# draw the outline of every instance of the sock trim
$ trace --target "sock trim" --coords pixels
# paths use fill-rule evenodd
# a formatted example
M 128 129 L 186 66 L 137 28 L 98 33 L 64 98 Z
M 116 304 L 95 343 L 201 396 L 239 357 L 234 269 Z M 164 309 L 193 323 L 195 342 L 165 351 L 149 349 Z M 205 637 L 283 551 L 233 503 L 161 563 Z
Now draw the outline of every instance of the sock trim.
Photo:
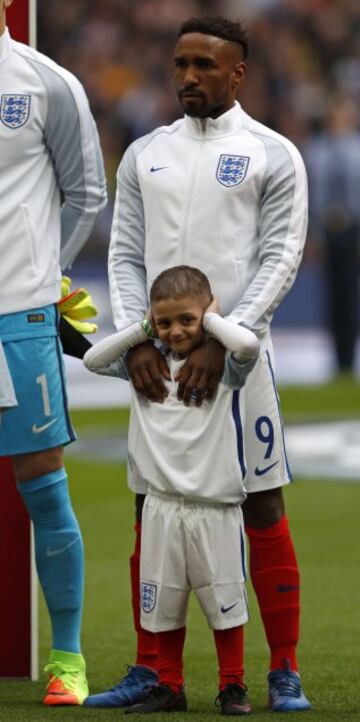
M 28 481 L 17 482 L 17 487 L 20 492 L 33 492 L 57 484 L 65 478 L 67 478 L 66 470 L 64 466 L 59 469 L 49 472 L 46 474 L 39 476 Z

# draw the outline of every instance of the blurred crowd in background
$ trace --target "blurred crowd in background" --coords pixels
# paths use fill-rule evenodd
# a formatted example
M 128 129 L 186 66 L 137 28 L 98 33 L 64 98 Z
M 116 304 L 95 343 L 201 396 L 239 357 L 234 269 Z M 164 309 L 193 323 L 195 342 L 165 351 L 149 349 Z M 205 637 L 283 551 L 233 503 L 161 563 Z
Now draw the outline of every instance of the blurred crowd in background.
M 110 203 L 82 257 L 97 258 L 104 256 L 108 244 L 117 167 L 128 144 L 159 125 L 171 123 L 180 113 L 172 82 L 172 53 L 177 30 L 183 20 L 193 16 L 217 14 L 242 20 L 250 38 L 251 48 L 247 79 L 239 98 L 245 110 L 252 116 L 291 139 L 302 152 L 309 172 L 310 192 L 310 229 L 305 258 L 308 263 L 327 263 L 328 256 L 335 251 L 335 270 L 343 261 L 343 245 L 352 246 L 341 276 L 346 277 L 345 292 L 351 286 L 351 298 L 338 297 L 335 305 L 357 304 L 358 235 L 360 223 L 360 4 L 359 0 L 180 0 L 45 0 L 38 0 L 38 48 L 76 74 L 85 86 L 99 130 L 109 185 Z

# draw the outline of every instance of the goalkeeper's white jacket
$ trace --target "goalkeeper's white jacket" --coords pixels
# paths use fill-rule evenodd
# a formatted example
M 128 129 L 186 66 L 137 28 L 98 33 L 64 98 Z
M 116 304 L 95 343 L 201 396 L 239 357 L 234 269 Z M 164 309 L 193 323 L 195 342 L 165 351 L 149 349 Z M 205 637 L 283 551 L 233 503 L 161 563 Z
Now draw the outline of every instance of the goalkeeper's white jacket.
M 266 343 L 267 330 L 274 311 L 293 283 L 303 250 L 307 224 L 307 186 L 305 169 L 300 154 L 291 142 L 252 119 L 235 103 L 234 107 L 215 120 L 185 117 L 134 142 L 126 151 L 118 170 L 116 199 L 109 258 L 110 289 L 115 324 L 118 329 L 143 317 L 148 305 L 148 291 L 155 277 L 165 268 L 181 264 L 196 266 L 206 273 L 223 315 L 250 328 Z
M 61 269 L 70 265 L 88 238 L 98 214 L 106 203 L 106 188 L 102 157 L 97 132 L 83 88 L 74 76 L 40 53 L 11 39 L 7 29 L 0 37 L 0 314 L 12 313 L 53 303 L 60 298 Z

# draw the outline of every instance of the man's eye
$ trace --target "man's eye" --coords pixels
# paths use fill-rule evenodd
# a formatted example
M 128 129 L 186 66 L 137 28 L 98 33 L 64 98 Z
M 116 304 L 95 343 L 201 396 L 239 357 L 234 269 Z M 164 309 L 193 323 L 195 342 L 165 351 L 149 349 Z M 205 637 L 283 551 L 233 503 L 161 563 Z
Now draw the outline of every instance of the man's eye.
M 184 68 L 186 65 L 186 61 L 182 59 L 178 58 L 174 60 L 175 67 L 180 68 Z
M 200 68 L 208 68 L 213 67 L 210 61 L 203 59 L 199 59 L 197 62 L 197 66 Z

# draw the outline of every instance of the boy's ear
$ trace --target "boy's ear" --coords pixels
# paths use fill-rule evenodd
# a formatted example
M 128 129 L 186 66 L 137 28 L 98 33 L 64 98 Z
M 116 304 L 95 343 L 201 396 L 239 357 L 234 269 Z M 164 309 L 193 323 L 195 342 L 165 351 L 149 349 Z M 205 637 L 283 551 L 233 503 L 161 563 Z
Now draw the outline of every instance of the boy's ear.
M 151 307 L 149 307 L 149 308 L 146 312 L 145 317 L 150 323 L 153 330 L 153 337 L 158 338 L 158 336 L 155 321 L 151 311 Z
M 150 321 L 153 331 L 154 338 L 158 338 L 157 328 L 156 325 L 153 315 L 151 313 L 150 320 Z

